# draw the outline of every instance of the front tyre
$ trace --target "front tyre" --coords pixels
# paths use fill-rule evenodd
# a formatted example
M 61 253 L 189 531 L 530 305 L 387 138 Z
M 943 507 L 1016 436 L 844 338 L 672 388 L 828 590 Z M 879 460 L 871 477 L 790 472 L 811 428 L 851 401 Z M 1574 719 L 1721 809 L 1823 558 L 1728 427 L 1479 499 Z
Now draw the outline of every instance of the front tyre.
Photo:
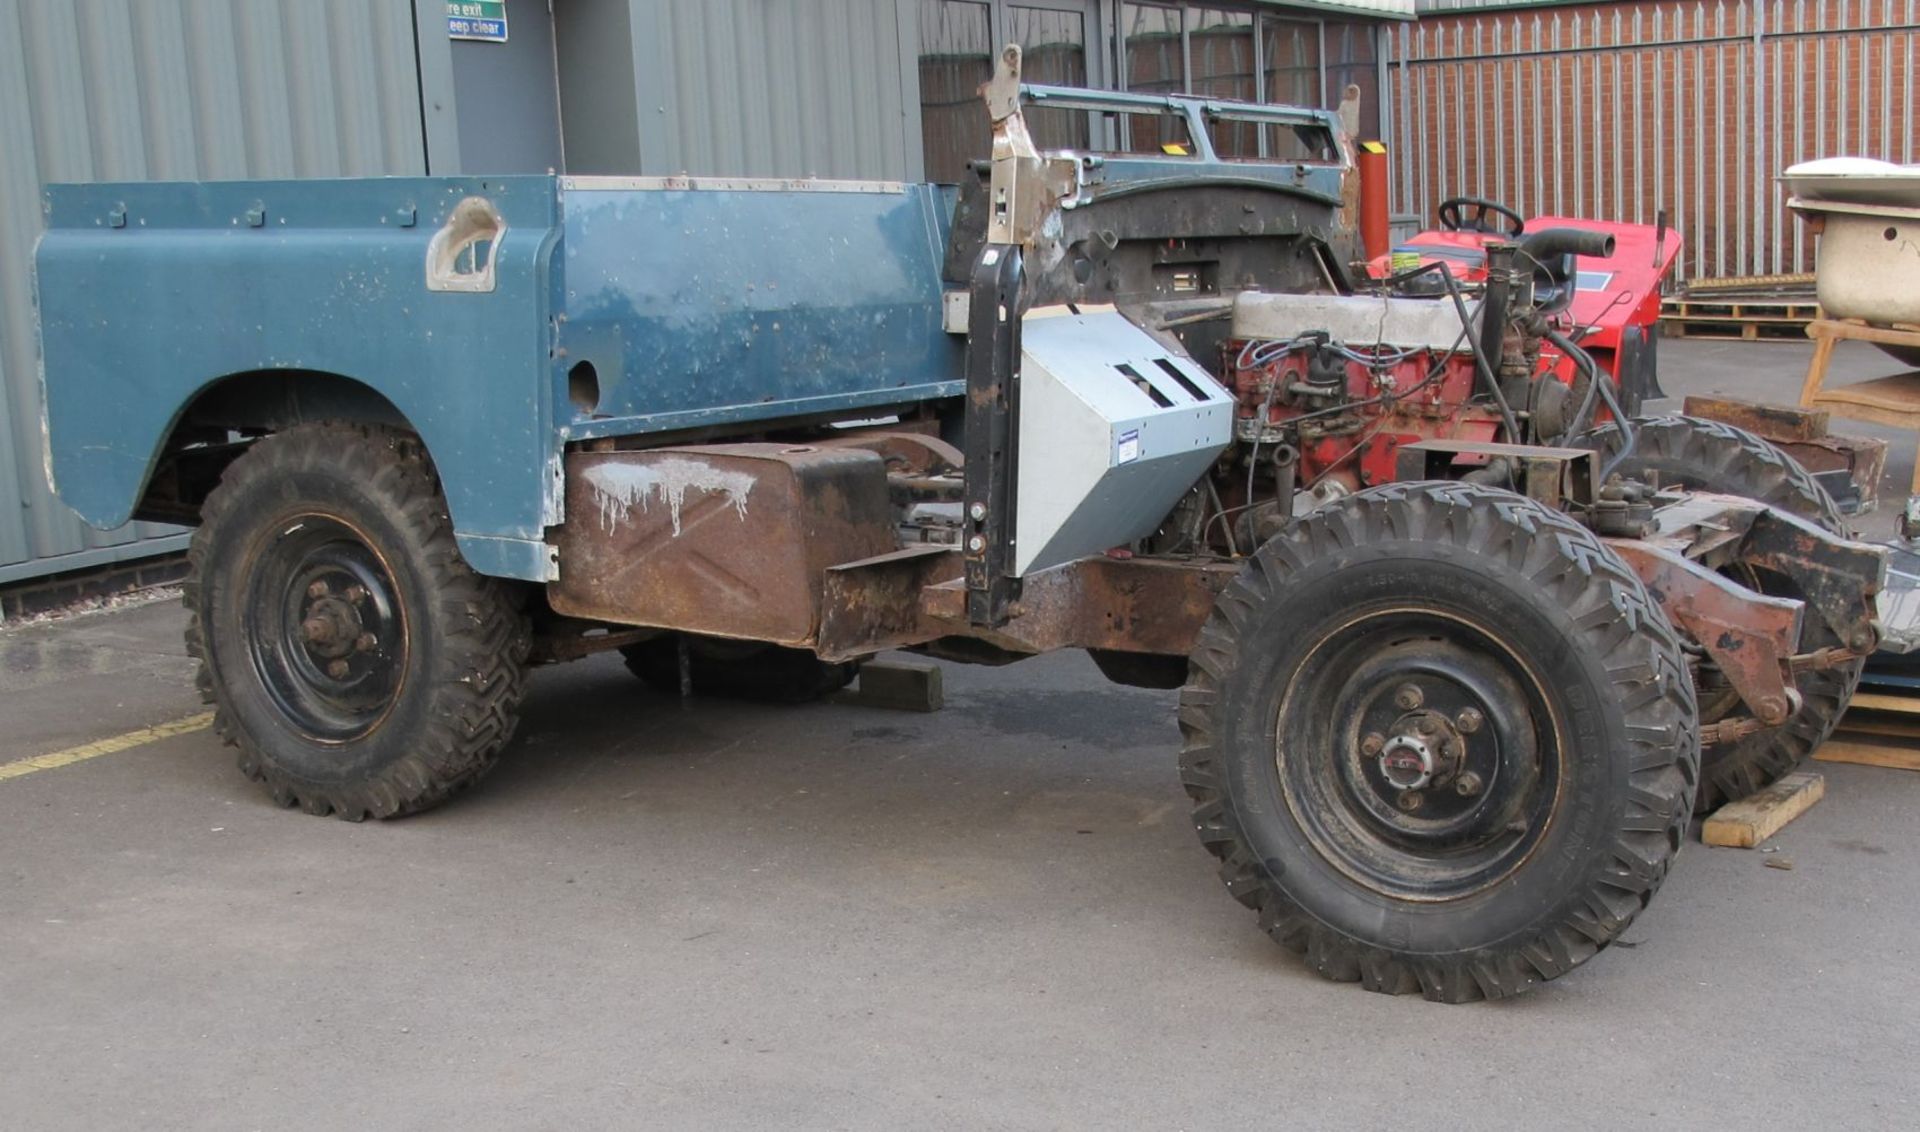
M 216 709 L 215 728 L 239 753 L 239 765 L 282 804 L 353 820 L 417 813 L 476 781 L 492 766 L 514 729 L 524 689 L 529 630 L 515 590 L 468 567 L 457 549 L 447 509 L 424 451 L 413 436 L 383 427 L 320 422 L 262 438 L 230 465 L 206 503 L 189 551 L 187 649 L 200 662 L 199 687 Z
M 1694 697 L 1677 636 L 1633 573 L 1583 526 L 1513 493 L 1457 483 L 1408 483 L 1367 491 L 1310 514 L 1263 546 L 1219 600 L 1198 642 L 1181 697 L 1182 773 L 1202 842 L 1221 860 L 1221 878 L 1270 935 L 1327 978 L 1450 1002 L 1507 996 L 1570 971 L 1618 937 L 1658 889 L 1683 839 L 1697 781 L 1699 751 Z

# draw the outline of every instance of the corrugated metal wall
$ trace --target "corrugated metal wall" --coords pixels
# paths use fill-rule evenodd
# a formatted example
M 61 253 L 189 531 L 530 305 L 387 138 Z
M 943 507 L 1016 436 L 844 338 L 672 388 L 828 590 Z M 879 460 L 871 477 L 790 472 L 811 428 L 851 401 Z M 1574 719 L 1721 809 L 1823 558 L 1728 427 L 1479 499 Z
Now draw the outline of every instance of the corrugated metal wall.
M 641 158 L 644 172 L 747 176 L 813 175 L 848 178 L 893 179 L 917 177 L 921 162 L 917 78 L 908 68 L 917 51 L 916 8 L 899 0 L 811 0 L 805 3 L 769 3 L 765 0 L 707 0 L 701 3 L 635 0 L 633 11 L 635 48 L 652 47 L 652 59 L 639 59 L 635 79 L 641 94 Z
M 49 495 L 43 471 L 39 382 L 30 289 L 31 253 L 41 227 L 40 184 L 53 181 L 298 177 L 425 172 L 425 157 L 412 6 L 405 0 L 0 0 L 0 393 L 0 582 L 103 563 L 182 544 L 172 529 L 143 524 L 109 533 L 93 532 Z
M 1663 3 L 1625 3 L 1431 17 L 1395 30 L 1389 64 L 1397 178 L 1395 208 L 1430 218 L 1439 199 L 1465 194 L 1504 201 L 1522 212 L 1651 223 L 1661 207 L 1688 241 L 1679 278 L 1741 276 L 1811 271 L 1813 241 L 1786 209 L 1777 176 L 1786 166 L 1816 157 L 1856 154 L 1911 164 L 1920 141 L 1915 82 L 1920 73 L 1920 0 L 1687 0 Z

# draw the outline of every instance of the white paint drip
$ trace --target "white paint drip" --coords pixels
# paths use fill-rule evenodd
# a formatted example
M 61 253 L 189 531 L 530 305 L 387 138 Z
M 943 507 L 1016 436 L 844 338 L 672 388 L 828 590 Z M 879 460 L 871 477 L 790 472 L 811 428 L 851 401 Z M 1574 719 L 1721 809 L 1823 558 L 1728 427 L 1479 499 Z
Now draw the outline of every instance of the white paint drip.
M 636 503 L 645 512 L 656 494 L 668 506 L 674 537 L 681 535 L 681 515 L 686 494 L 689 490 L 725 494 L 742 521 L 747 517 L 747 497 L 758 480 L 747 472 L 722 470 L 696 460 L 670 457 L 644 464 L 606 463 L 589 468 L 583 476 L 598 498 L 601 525 L 608 533 L 627 520 Z

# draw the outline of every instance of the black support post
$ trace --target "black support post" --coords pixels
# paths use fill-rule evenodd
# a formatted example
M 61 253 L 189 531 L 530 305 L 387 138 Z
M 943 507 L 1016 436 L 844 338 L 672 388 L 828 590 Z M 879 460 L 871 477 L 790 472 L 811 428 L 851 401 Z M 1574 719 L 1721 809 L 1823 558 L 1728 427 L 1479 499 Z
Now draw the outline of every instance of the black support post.
M 967 401 L 965 420 L 965 574 L 969 623 L 995 628 L 1009 620 L 1009 606 L 1017 594 L 1017 580 L 1011 575 L 1017 471 L 1018 380 L 1023 272 L 1021 249 L 1010 245 L 989 245 L 982 250 L 971 279 L 966 369 Z

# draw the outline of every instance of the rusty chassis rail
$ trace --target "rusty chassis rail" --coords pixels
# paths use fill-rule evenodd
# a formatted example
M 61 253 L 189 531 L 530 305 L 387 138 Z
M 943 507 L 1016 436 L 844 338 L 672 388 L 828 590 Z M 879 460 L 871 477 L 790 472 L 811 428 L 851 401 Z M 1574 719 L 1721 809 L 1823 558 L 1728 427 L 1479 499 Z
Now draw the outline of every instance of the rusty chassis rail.
M 1218 594 L 1243 567 L 1237 560 L 1089 557 L 1028 575 L 999 626 L 982 626 L 971 619 L 961 553 L 948 547 L 914 547 L 833 568 L 827 575 L 816 652 L 829 661 L 852 659 L 885 649 L 921 646 L 943 638 L 969 637 L 1010 658 L 1069 648 L 1176 656 L 1189 654 Z
M 1788 721 L 1803 707 L 1793 681 L 1796 670 L 1835 666 L 1872 652 L 1878 643 L 1874 598 L 1884 583 L 1886 554 L 1882 549 L 1837 536 L 1802 519 L 1746 498 L 1705 493 L 1662 494 L 1645 537 L 1606 539 L 1646 585 L 1651 597 L 1719 670 L 1751 714 L 1751 718 L 1731 718 L 1702 728 L 1702 743 L 1715 746 Z M 1845 645 L 1797 654 L 1804 617 L 1823 621 Z M 1795 597 L 1772 596 L 1756 588 L 1764 577 Z M 1744 573 L 1754 586 L 1744 585 L 1727 575 Z

